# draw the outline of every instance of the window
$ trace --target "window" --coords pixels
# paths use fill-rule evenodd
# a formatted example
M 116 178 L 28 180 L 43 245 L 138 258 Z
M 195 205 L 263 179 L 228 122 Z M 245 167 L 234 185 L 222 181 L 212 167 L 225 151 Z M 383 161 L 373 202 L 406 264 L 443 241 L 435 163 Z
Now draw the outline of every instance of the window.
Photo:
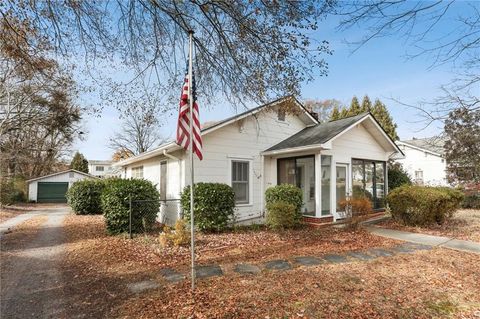
M 132 178 L 137 178 L 142 179 L 143 177 L 143 166 L 139 166 L 141 167 L 136 167 L 132 168 Z
M 385 167 L 386 163 L 382 161 L 376 161 L 357 159 L 352 159 L 352 195 L 354 198 L 365 197 L 372 201 L 374 209 L 379 209 L 385 207 L 385 178 L 386 180 L 385 171 L 386 173 Z
M 418 185 L 423 185 L 423 172 L 422 170 L 419 170 L 415 171 L 415 183 L 420 184 Z
M 96 171 L 100 171 L 103 172 L 104 171 L 104 167 L 102 166 L 96 166 L 95 169 Z
M 235 193 L 235 200 L 236 204 L 249 204 L 249 175 L 250 163 L 247 161 L 235 161 L 237 160 L 231 162 L 231 184 L 233 189 Z
M 69 175 L 70 178 L 74 178 L 75 176 L 74 172 L 70 172 Z
M 330 183 L 331 179 L 331 167 L 332 157 L 328 155 L 322 155 L 321 158 L 321 216 L 331 215 L 330 208 L 330 191 L 331 187 Z
M 277 113 L 277 117 L 278 121 L 280 121 L 284 122 L 286 117 L 286 113 L 285 110 L 281 109 L 278 109 Z

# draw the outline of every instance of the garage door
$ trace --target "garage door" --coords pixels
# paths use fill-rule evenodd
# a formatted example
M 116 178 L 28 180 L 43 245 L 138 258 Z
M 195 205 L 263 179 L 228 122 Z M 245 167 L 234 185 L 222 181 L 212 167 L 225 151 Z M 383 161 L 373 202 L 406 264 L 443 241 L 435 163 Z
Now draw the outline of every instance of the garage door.
M 37 202 L 42 203 L 64 203 L 67 201 L 65 196 L 68 189 L 68 182 L 39 182 L 38 185 L 37 198 Z

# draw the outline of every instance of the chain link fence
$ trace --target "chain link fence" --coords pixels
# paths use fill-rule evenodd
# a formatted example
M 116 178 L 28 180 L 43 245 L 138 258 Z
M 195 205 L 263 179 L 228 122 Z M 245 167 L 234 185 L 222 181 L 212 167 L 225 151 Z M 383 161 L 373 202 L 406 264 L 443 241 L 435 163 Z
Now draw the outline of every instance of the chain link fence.
M 151 231 L 159 224 L 174 225 L 175 221 L 183 216 L 180 203 L 180 199 L 168 199 L 166 200 L 130 200 L 129 207 L 129 236 L 131 239 L 134 233 L 143 233 L 145 234 Z

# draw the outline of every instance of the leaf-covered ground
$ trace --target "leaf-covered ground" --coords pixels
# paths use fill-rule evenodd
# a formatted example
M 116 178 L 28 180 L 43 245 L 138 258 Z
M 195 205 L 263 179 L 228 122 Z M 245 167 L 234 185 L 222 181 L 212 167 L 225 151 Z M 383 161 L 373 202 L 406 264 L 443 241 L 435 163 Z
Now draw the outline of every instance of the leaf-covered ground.
M 378 225 L 383 227 L 407 231 L 442 236 L 451 237 L 456 239 L 467 240 L 478 242 L 480 242 L 480 210 L 470 209 L 463 209 L 456 212 L 453 218 L 440 225 L 434 225 L 426 227 L 416 227 L 406 226 L 400 223 L 390 220 L 384 221 Z
M 69 300 L 69 313 L 87 317 L 160 318 L 190 318 L 194 313 L 196 318 L 444 318 L 475 318 L 475 311 L 480 311 L 480 256 L 441 248 L 404 255 L 376 259 L 368 262 L 351 262 L 343 264 L 324 264 L 313 267 L 299 267 L 286 271 L 266 271 L 254 276 L 241 276 L 228 270 L 223 277 L 200 280 L 195 297 L 190 293 L 188 280 L 177 284 L 168 284 L 162 279 L 159 270 L 167 266 L 186 271 L 190 262 L 188 248 L 159 250 L 156 236 L 140 236 L 133 240 L 118 236 L 113 237 L 105 234 L 102 216 L 71 216 L 66 218 L 67 252 L 63 263 L 66 286 L 65 294 Z M 307 229 L 281 233 L 262 231 L 246 231 L 198 236 L 198 260 L 200 264 L 218 263 L 226 270 L 237 262 L 261 263 L 267 260 L 305 255 L 320 255 L 374 247 L 388 247 L 397 243 L 361 231 L 352 232 L 331 228 Z M 160 288 L 137 294 L 130 293 L 125 285 L 149 278 L 161 284 Z

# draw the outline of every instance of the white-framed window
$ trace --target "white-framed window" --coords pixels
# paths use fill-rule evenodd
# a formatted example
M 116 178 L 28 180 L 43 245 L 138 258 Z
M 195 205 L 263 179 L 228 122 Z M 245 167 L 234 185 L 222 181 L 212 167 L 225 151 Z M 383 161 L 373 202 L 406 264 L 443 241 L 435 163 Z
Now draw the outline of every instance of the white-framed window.
M 239 160 L 235 159 L 231 161 L 231 185 L 235 193 L 235 204 L 250 204 L 250 190 L 251 186 L 250 175 L 251 163 L 247 160 Z
M 96 166 L 95 169 L 96 171 L 100 171 L 103 172 L 104 171 L 104 167 L 102 166 Z
M 131 173 L 132 178 L 137 178 L 142 179 L 143 177 L 143 166 L 138 166 L 140 167 L 133 167 L 132 170 L 132 175 Z
M 74 178 L 75 176 L 74 172 L 70 172 L 69 175 L 70 178 Z
M 279 108 L 277 112 L 277 120 L 280 121 L 284 122 L 286 117 L 286 113 L 284 109 L 280 108 Z

